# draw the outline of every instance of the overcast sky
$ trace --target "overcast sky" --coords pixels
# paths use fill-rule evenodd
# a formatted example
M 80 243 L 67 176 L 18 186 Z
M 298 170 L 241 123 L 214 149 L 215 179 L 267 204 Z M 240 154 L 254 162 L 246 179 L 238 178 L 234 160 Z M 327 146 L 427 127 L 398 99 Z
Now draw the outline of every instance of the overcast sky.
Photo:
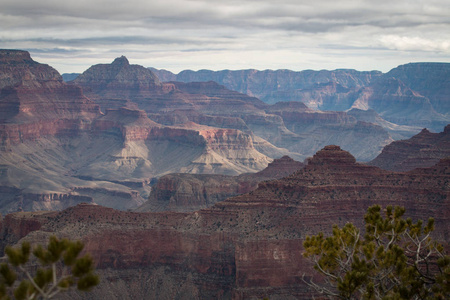
M 359 70 L 379 70 L 385 72 L 401 64 L 422 61 L 450 62 L 450 0 L 307 0 L 221 0 L 122 0 L 118 1 L 96 0 L 0 0 L 0 48 L 28 50 L 36 61 L 54 66 L 60 73 L 82 72 L 92 65 L 99 63 L 109 63 L 118 56 L 125 55 L 131 63 L 178 72 L 184 69 L 283 69 L 293 70 L 351 68 Z

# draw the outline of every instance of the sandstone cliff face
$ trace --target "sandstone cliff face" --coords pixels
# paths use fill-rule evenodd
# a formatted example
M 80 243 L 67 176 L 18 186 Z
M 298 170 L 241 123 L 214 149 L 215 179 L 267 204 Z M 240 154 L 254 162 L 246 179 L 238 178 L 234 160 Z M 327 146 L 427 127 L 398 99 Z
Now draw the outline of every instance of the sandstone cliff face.
M 200 125 L 204 125 L 212 127 L 237 129 L 250 134 L 250 130 L 247 125 L 242 118 L 230 116 L 225 116 L 211 115 L 203 114 L 196 110 L 191 109 L 189 110 L 176 110 L 172 111 L 168 114 L 150 113 L 148 115 L 150 119 L 160 124 L 165 125 L 180 125 L 192 122 Z
M 47 65 L 43 65 L 36 62 L 31 58 L 29 52 L 18 50 L 2 50 L 0 52 L 1 71 L 0 84 L 0 88 L 22 85 L 28 86 L 37 84 L 35 82 L 53 82 L 53 83 L 61 81 L 61 77 L 57 71 Z
M 146 112 L 138 109 L 139 105 L 163 114 L 174 108 L 190 107 L 195 109 L 214 106 L 214 102 L 222 102 L 225 107 L 254 109 L 259 100 L 234 92 L 229 91 L 217 84 L 184 85 L 185 89 L 198 93 L 190 94 L 182 91 L 173 84 L 161 84 L 151 71 L 140 66 L 130 65 L 125 57 L 118 58 L 112 64 L 94 66 L 78 77 L 76 83 L 69 85 L 62 82 L 61 76 L 51 67 L 34 62 L 26 51 L 0 50 L 0 157 L 1 173 L 0 186 L 4 187 L 1 198 L 0 211 L 4 213 L 19 210 L 62 209 L 80 202 L 92 202 L 121 209 L 134 208 L 141 204 L 148 195 L 152 178 L 171 172 L 219 173 L 236 175 L 245 172 L 254 172 L 262 169 L 272 160 L 254 149 L 251 134 L 242 119 L 232 116 L 212 116 L 200 114 L 193 118 L 198 122 L 223 124 L 226 129 L 198 125 L 191 122 L 164 126 L 149 119 Z M 102 106 L 104 114 L 100 113 L 99 106 L 83 95 L 80 86 Z M 198 94 L 206 90 L 210 91 L 210 96 Z
M 375 125 L 365 122 L 358 122 L 357 118 L 343 112 L 326 112 L 314 111 L 303 104 L 281 102 L 270 106 L 255 98 L 229 90 L 215 82 L 161 83 L 150 70 L 129 63 L 125 57 L 118 58 L 111 64 L 94 66 L 81 75 L 70 85 L 64 84 L 56 70 L 32 61 L 27 52 L 5 50 L 0 52 L 2 61 L 0 105 L 4 105 L 4 121 L 0 124 L 2 176 L 0 180 L 3 186 L 22 190 L 32 204 L 37 194 L 37 199 L 57 199 L 50 195 L 62 195 L 60 199 L 82 199 L 106 205 L 108 196 L 116 208 L 128 209 L 141 204 L 148 195 L 152 178 L 173 172 L 180 172 L 234 175 L 261 170 L 273 159 L 286 155 L 302 160 L 329 143 L 338 144 L 355 154 L 358 160 L 370 160 L 380 152 L 382 147 L 392 141 L 390 134 L 379 126 L 391 126 L 381 120 Z M 283 88 L 292 88 L 300 82 L 299 88 L 307 91 L 312 85 L 324 98 L 323 105 L 344 105 L 344 99 L 324 99 L 334 93 L 352 95 L 352 91 L 380 77 L 378 73 L 363 73 L 347 70 L 295 73 L 288 71 L 267 71 L 263 74 L 251 70 L 240 75 L 250 76 L 259 82 L 265 75 L 269 80 L 269 87 L 277 82 Z M 104 114 L 100 114 L 98 106 L 84 96 L 79 85 L 102 107 Z M 427 99 L 404 86 L 399 97 L 407 92 L 418 99 Z M 49 207 L 45 201 L 38 205 L 25 207 Z M 395 85 L 386 93 L 395 94 Z M 13 194 L 6 193 L 8 199 L 14 199 Z M 61 208 L 75 200 L 54 207 Z M 119 194 L 128 199 L 121 202 Z
M 252 192 L 220 202 L 211 208 L 191 213 L 146 213 L 122 212 L 98 206 L 78 205 L 40 221 L 40 228 L 27 234 L 25 239 L 33 242 L 45 240 L 49 234 L 83 239 L 87 250 L 92 254 L 102 275 L 102 284 L 85 298 L 100 298 L 107 294 L 110 299 L 157 298 L 184 296 L 191 299 L 259 299 L 267 296 L 273 299 L 310 299 L 311 295 L 301 280 L 302 273 L 311 274 L 310 265 L 301 257 L 302 242 L 307 234 L 315 234 L 321 231 L 330 234 L 332 224 L 344 225 L 348 220 L 360 226 L 368 206 L 375 204 L 385 206 L 389 204 L 406 206 L 408 217 L 412 219 L 434 217 L 436 222 L 436 239 L 447 242 L 450 236 L 449 218 L 450 201 L 450 160 L 442 160 L 432 168 L 420 169 L 407 173 L 395 173 L 356 163 L 352 155 L 336 146 L 327 146 L 310 159 L 306 167 L 287 177 L 262 183 Z M 9 225 L 3 224 L 3 239 L 18 240 L 26 231 L 15 236 L 10 235 Z
M 371 109 L 365 110 L 356 108 L 352 108 L 351 110 L 347 111 L 347 114 L 355 118 L 356 120 L 368 123 L 372 123 L 380 126 L 384 128 L 390 135 L 394 140 L 407 139 L 421 131 L 421 127 L 414 125 L 413 126 L 407 125 L 400 125 L 387 121 L 380 116 L 375 110 Z
M 272 162 L 262 172 L 243 174 L 235 176 L 193 174 L 171 174 L 161 177 L 153 188 L 151 193 L 147 202 L 136 210 L 141 212 L 148 211 L 169 211 L 188 212 L 210 207 L 216 203 L 224 200 L 230 197 L 250 192 L 256 188 L 259 182 L 272 179 L 278 179 L 293 173 L 304 166 L 302 163 L 295 161 L 289 157 L 285 156 Z
M 101 64 L 95 65 L 90 68 L 73 80 L 70 84 L 75 84 L 82 87 L 85 94 L 99 104 L 104 112 L 108 108 L 117 108 L 128 105 L 134 106 L 128 101 L 132 98 L 147 96 L 157 91 L 162 90 L 162 86 L 157 77 L 149 70 L 141 66 L 135 65 L 130 65 L 126 57 L 122 56 L 114 60 L 112 64 Z
M 227 101 L 236 101 L 236 100 L 245 102 L 248 105 L 252 105 L 256 108 L 263 108 L 267 106 L 264 102 L 254 97 L 249 97 L 248 95 L 241 93 L 228 89 L 224 86 L 212 81 L 207 82 L 173 82 L 176 88 L 183 92 L 191 94 L 204 95 L 210 97 L 212 101 L 221 99 Z
M 300 102 L 279 102 L 271 106 L 266 106 L 256 103 L 253 110 L 233 103 L 227 107 L 215 101 L 211 108 L 205 107 L 203 111 L 212 115 L 217 113 L 238 115 L 253 134 L 269 142 L 277 147 L 286 149 L 292 153 L 297 153 L 296 158 L 303 159 L 313 154 L 328 143 L 338 144 L 355 154 L 358 160 L 367 161 L 376 156 L 384 146 L 392 141 L 392 135 L 379 126 L 386 126 L 386 120 L 375 125 L 359 122 L 353 117 L 341 112 L 327 111 L 329 112 L 314 111 Z M 310 102 L 303 98 L 304 102 L 315 108 L 336 109 L 349 109 L 355 100 L 354 88 L 359 87 L 364 83 L 368 84 L 370 76 L 362 80 L 355 78 L 341 78 L 354 73 L 342 71 L 337 76 L 324 72 L 317 74 L 313 72 L 308 72 L 308 80 L 295 77 L 302 82 L 295 82 L 305 88 L 295 93 L 301 94 L 305 97 L 306 93 L 310 93 Z M 202 83 L 175 83 L 179 88 L 189 92 L 202 91 L 207 87 L 213 87 L 214 83 L 208 82 Z M 395 124 L 387 128 L 397 137 L 404 137 L 403 131 L 396 131 Z M 404 129 L 407 138 L 417 132 L 418 128 L 408 130 Z M 215 73 L 205 72 L 204 76 L 190 79 L 201 80 L 210 75 L 214 77 Z M 334 79 L 339 78 L 346 87 L 333 81 L 329 81 L 327 75 Z M 210 96 L 217 96 L 220 89 L 216 88 L 209 93 Z M 318 79 L 323 80 L 323 83 L 314 84 L 309 80 Z M 277 100 L 299 100 L 292 98 L 281 97 Z M 251 72 L 243 72 L 243 76 L 253 76 Z M 305 86 L 310 83 L 315 87 L 309 90 Z M 320 106 L 317 98 L 320 93 L 322 98 Z M 278 76 L 284 76 L 281 71 Z M 263 154 L 270 155 L 270 151 Z M 231 72 L 227 76 L 235 74 Z M 270 72 L 266 76 L 272 76 Z M 286 83 L 285 88 L 290 85 Z
M 22 123 L 60 119 L 71 119 L 88 120 L 101 115 L 98 106 L 88 99 L 83 96 L 79 87 L 70 86 L 64 83 L 61 77 L 57 71 L 47 65 L 40 64 L 32 60 L 28 52 L 16 50 L 0 50 L 0 122 L 17 123 Z
M 269 108 L 265 111 L 272 113 L 281 117 L 285 126 L 291 135 L 284 134 L 279 136 L 279 141 L 274 141 L 275 145 L 284 147 L 293 152 L 301 153 L 307 156 L 311 156 L 326 145 L 331 143 L 338 145 L 355 154 L 359 161 L 367 161 L 381 151 L 384 146 L 392 142 L 392 138 L 388 132 L 380 126 L 370 123 L 358 121 L 352 116 L 344 112 L 316 111 L 300 107 L 296 109 L 292 107 L 288 109 L 278 109 L 277 106 L 285 107 L 282 102 L 274 105 L 275 109 Z
M 410 88 L 418 92 L 428 98 L 436 111 L 448 115 L 450 111 L 450 101 L 447 100 L 450 98 L 450 63 L 409 63 L 411 64 L 402 65 L 389 71 L 386 75 L 397 78 L 406 84 Z
M 299 159 L 303 159 L 311 155 L 328 143 L 336 143 L 346 147 L 356 155 L 359 160 L 367 161 L 379 154 L 383 146 L 392 141 L 388 133 L 377 126 L 363 125 L 343 112 L 321 112 L 313 111 L 304 106 L 298 107 L 293 104 L 269 106 L 256 98 L 230 90 L 221 85 L 211 81 L 201 82 L 169 82 L 155 87 L 141 88 L 131 85 L 121 87 L 127 90 L 116 94 L 114 100 L 95 87 L 95 82 L 81 81 L 84 77 L 80 75 L 73 83 L 80 83 L 85 89 L 93 92 L 92 97 L 106 106 L 115 107 L 119 104 L 132 108 L 138 108 L 147 112 L 150 118 L 163 124 L 180 126 L 189 122 L 215 127 L 237 129 L 251 136 L 254 141 L 258 140 L 269 146 L 255 146 L 259 152 L 272 158 L 277 158 L 287 154 Z M 259 73 L 253 70 L 243 72 L 241 77 L 252 76 L 264 82 L 264 76 L 270 77 L 271 83 L 266 88 L 273 84 L 272 80 L 278 80 L 279 84 L 286 88 L 298 84 L 304 87 L 310 84 L 323 87 L 324 93 L 346 92 L 350 95 L 350 89 L 356 88 L 368 83 L 372 75 L 378 76 L 376 72 L 363 73 L 347 70 L 297 73 L 288 71 L 283 71 Z M 107 74 L 116 74 L 119 66 L 131 72 L 135 70 L 126 64 L 119 64 L 115 61 L 110 65 L 95 66 L 85 72 L 88 76 L 95 70 L 100 69 Z M 345 105 L 340 99 L 332 103 L 324 103 L 329 108 Z M 110 84 L 117 85 L 118 78 L 113 78 Z M 363 138 L 358 132 L 362 131 L 366 134 Z M 226 76 L 231 76 L 236 73 L 231 72 Z M 163 88 L 170 85 L 172 88 Z M 189 172 L 198 172 L 193 169 Z M 337 79 L 340 83 L 336 84 Z
M 293 72 L 288 70 L 266 71 L 247 70 L 235 71 L 213 71 L 203 70 L 195 72 L 191 71 L 183 71 L 176 75 L 153 69 L 156 74 L 165 80 L 190 81 L 215 81 L 231 89 L 257 97 L 268 103 L 273 103 L 281 101 L 301 101 L 313 109 L 345 111 L 351 108 L 368 109 L 375 109 L 385 120 L 403 125 L 417 125 L 430 128 L 437 131 L 450 121 L 448 114 L 450 110 L 448 98 L 450 87 L 449 77 L 450 63 L 414 63 L 400 66 L 385 74 L 378 72 L 359 72 L 354 70 L 312 71 Z
M 149 192 L 149 184 L 152 178 L 173 172 L 214 173 L 235 175 L 246 172 L 254 172 L 264 168 L 272 160 L 257 151 L 253 146 L 252 138 L 247 134 L 235 129 L 222 129 L 194 124 L 182 126 L 162 126 L 148 119 L 145 112 L 123 108 L 116 110 L 108 110 L 106 115 L 96 119 L 83 130 L 79 128 L 73 135 L 68 131 L 57 132 L 53 135 L 28 137 L 26 131 L 17 131 L 17 143 L 0 152 L 1 169 L 0 182 L 2 186 L 16 188 L 17 193 L 4 192 L 0 212 L 10 212 L 15 210 L 62 209 L 79 201 L 96 203 L 121 209 L 134 208 L 143 203 Z M 13 141 L 13 135 L 8 135 L 6 140 Z M 52 197 L 53 194 L 64 195 L 59 198 Z M 34 204 L 21 205 L 22 202 Z M 60 204 L 60 198 L 66 204 Z M 38 198 L 43 203 L 37 204 Z M 41 194 L 42 197 L 31 196 Z
M 367 164 L 375 166 L 388 170 L 397 171 L 408 171 L 416 168 L 429 167 L 435 164 L 440 160 L 450 156 L 450 125 L 447 125 L 442 133 L 433 133 L 424 128 L 419 134 L 418 134 L 407 140 L 402 140 L 393 142 L 385 147 L 380 155 L 379 155 Z
M 350 108 L 355 100 L 353 91 L 354 92 L 355 88 L 351 88 L 345 87 L 335 81 L 330 82 L 313 84 L 312 86 L 301 89 L 282 91 L 277 91 L 267 96 L 271 103 L 282 101 L 299 101 L 299 99 L 310 108 L 318 110 L 344 111 Z
M 226 70 L 217 72 L 207 70 L 193 71 L 185 70 L 176 75 L 170 75 L 165 71 L 160 71 L 152 69 L 162 80 L 187 82 L 202 81 L 214 81 L 227 87 L 228 88 L 248 95 L 257 97 L 268 103 L 273 103 L 270 96 L 275 92 L 280 92 L 297 90 L 307 88 L 316 84 L 325 84 L 331 82 L 339 82 L 342 87 L 347 88 L 352 88 L 365 86 L 374 78 L 380 77 L 381 73 L 376 71 L 370 72 L 360 72 L 353 70 L 315 71 L 309 70 L 298 72 L 287 70 L 278 70 L 274 71 L 270 70 L 261 71 L 253 70 L 246 70 L 232 71 Z
M 411 125 L 436 128 L 436 126 L 441 127 L 446 125 L 449 120 L 443 115 L 436 112 L 428 98 L 406 86 L 403 82 L 395 78 L 385 78 L 376 81 L 369 86 L 362 89 L 358 92 L 358 97 L 354 102 L 352 107 L 365 109 L 370 108 L 376 111 L 386 120 L 397 124 L 406 125 Z
M 40 64 L 32 60 L 28 52 L 16 50 L 0 50 L 0 133 L 2 146 L 7 148 L 12 144 L 16 144 L 29 140 L 35 140 L 41 137 L 50 135 L 67 134 L 76 135 L 78 131 L 89 125 L 93 119 L 100 116 L 99 107 L 83 95 L 80 88 L 63 83 L 61 77 L 56 70 L 47 65 Z
M 82 87 L 86 95 L 101 105 L 102 109 L 111 108 L 118 108 L 122 106 L 141 109 L 151 113 L 185 109 L 194 109 L 205 113 L 222 111 L 231 114 L 235 111 L 255 110 L 259 106 L 266 105 L 259 100 L 230 90 L 214 82 L 174 83 L 160 83 L 158 79 L 150 70 L 138 65 L 130 65 L 125 57 L 119 57 L 111 64 L 94 65 L 70 83 Z

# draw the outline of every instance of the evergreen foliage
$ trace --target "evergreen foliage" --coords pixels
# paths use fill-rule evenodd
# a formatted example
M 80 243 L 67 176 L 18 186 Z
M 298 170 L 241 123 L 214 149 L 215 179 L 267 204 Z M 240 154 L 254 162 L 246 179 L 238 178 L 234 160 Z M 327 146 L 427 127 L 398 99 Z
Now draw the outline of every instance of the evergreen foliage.
M 405 220 L 403 216 L 405 212 L 405 208 L 388 206 L 383 217 L 381 207 L 376 205 L 369 208 L 364 218 L 365 222 L 365 234 L 363 238 L 359 229 L 349 222 L 343 227 L 333 226 L 332 235 L 326 238 L 322 232 L 315 236 L 307 237 L 304 243 L 304 256 L 314 261 L 314 268 L 322 274 L 324 278 L 320 285 L 309 280 L 302 279 L 317 291 L 331 299 L 450 299 L 450 257 L 443 254 L 444 248 L 429 236 L 434 229 L 434 221 L 431 217 L 426 224 L 420 220 L 415 223 L 409 218 Z
M 61 292 L 66 291 L 75 285 L 78 290 L 87 291 L 99 284 L 99 279 L 98 275 L 94 273 L 94 263 L 89 254 L 79 257 L 84 245 L 79 241 L 71 241 L 67 239 L 59 239 L 55 236 L 51 236 L 46 248 L 40 245 L 36 246 L 32 251 L 30 243 L 24 242 L 19 248 L 6 247 L 5 251 L 7 262 L 0 264 L 0 300 L 13 299 L 21 300 L 42 299 L 51 299 Z M 27 263 L 30 261 L 31 254 L 36 258 L 39 265 L 35 270 L 33 276 Z M 17 278 L 22 281 L 16 282 Z

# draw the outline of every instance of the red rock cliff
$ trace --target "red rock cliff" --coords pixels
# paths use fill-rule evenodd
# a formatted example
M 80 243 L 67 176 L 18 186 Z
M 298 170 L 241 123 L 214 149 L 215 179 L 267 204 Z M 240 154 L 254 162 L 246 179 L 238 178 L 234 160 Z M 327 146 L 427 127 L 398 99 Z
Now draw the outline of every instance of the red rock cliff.
M 152 189 L 148 202 L 139 208 L 138 211 L 177 211 L 184 212 L 193 211 L 204 208 L 210 207 L 216 203 L 230 197 L 249 192 L 257 187 L 259 182 L 266 180 L 281 178 L 291 174 L 305 166 L 302 163 L 295 161 L 289 157 L 285 156 L 272 162 L 265 169 L 257 173 L 242 174 L 238 176 L 187 174 L 171 174 L 161 177 Z
M 375 166 L 388 170 L 397 171 L 407 171 L 421 167 L 429 167 L 437 163 L 439 160 L 450 156 L 450 125 L 447 125 L 442 133 L 433 133 L 424 128 L 419 134 L 418 134 L 407 140 L 395 141 L 385 147 L 380 155 L 379 155 L 367 164 Z
M 412 219 L 434 217 L 436 226 L 436 239 L 447 242 L 450 236 L 449 219 L 450 201 L 450 160 L 443 160 L 434 167 L 407 173 L 395 173 L 356 163 L 353 156 L 335 146 L 328 146 L 309 159 L 306 167 L 287 177 L 261 184 L 253 192 L 218 203 L 212 208 L 190 213 L 143 213 L 121 212 L 97 206 L 81 205 L 66 210 L 41 223 L 41 229 L 28 234 L 27 239 L 37 241 L 51 233 L 83 239 L 86 244 L 86 250 L 91 252 L 102 275 L 102 285 L 91 294 L 98 298 L 107 292 L 111 299 L 148 297 L 152 298 L 184 296 L 190 298 L 247 299 L 264 297 L 310 299 L 311 295 L 301 280 L 302 273 L 311 273 L 310 265 L 301 257 L 302 241 L 307 234 L 330 233 L 332 224 L 344 225 L 348 220 L 361 227 L 364 213 L 370 205 L 377 204 L 384 206 L 389 204 L 406 206 L 408 217 Z

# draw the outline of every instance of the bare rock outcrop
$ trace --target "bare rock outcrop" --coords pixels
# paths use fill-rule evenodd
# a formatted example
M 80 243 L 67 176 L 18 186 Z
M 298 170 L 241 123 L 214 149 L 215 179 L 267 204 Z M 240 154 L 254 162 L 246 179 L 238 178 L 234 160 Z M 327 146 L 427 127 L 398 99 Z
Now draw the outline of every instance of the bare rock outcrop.
M 435 166 L 404 173 L 396 173 L 357 163 L 352 155 L 336 146 L 328 146 L 315 154 L 305 167 L 290 176 L 260 184 L 256 190 L 218 203 L 210 208 L 190 213 L 143 213 L 119 211 L 99 206 L 79 205 L 39 220 L 39 224 L 23 238 L 33 242 L 42 242 L 51 234 L 82 239 L 95 260 L 103 281 L 87 298 L 100 298 L 107 294 L 110 299 L 158 298 L 182 296 L 193 299 L 247 299 L 268 297 L 272 299 L 311 299 L 311 294 L 300 278 L 304 273 L 311 274 L 311 266 L 302 256 L 302 242 L 306 235 L 320 232 L 330 233 L 332 224 L 344 225 L 348 221 L 361 227 L 367 207 L 374 204 L 387 205 L 401 205 L 406 207 L 407 216 L 413 219 L 433 217 L 436 225 L 435 238 L 444 242 L 449 240 L 450 232 L 448 212 L 450 208 L 450 160 L 442 160 Z M 4 222 L 2 232 L 3 240 L 14 241 L 9 226 Z
M 374 109 L 385 120 L 401 125 L 428 127 L 437 131 L 449 122 L 450 108 L 448 98 L 450 87 L 449 77 L 450 71 L 450 63 L 412 63 L 399 66 L 385 74 L 376 71 L 368 72 L 361 72 L 354 70 L 314 71 L 310 70 L 298 72 L 288 70 L 264 71 L 251 70 L 229 71 L 217 71 L 201 70 L 196 72 L 187 70 L 174 75 L 164 70 L 151 69 L 164 80 L 176 81 L 215 81 L 231 89 L 259 98 L 267 103 L 273 103 L 283 101 L 300 101 L 307 104 L 309 108 L 331 111 L 346 111 L 352 108 L 366 109 Z
M 188 212 L 210 207 L 216 203 L 224 200 L 230 197 L 250 192 L 258 187 L 258 183 L 266 180 L 277 179 L 287 176 L 302 168 L 304 164 L 286 156 L 269 163 L 268 167 L 261 171 L 256 173 L 247 173 L 236 176 L 195 174 L 169 174 L 161 177 L 151 191 L 148 201 L 136 210 L 141 212 L 148 211 L 169 211 Z
M 99 107 L 84 96 L 79 87 L 67 85 L 62 80 L 62 78 L 57 71 L 50 66 L 38 63 L 32 60 L 28 52 L 17 50 L 0 50 L 0 123 L 12 123 L 19 124 L 43 121 L 52 121 L 58 119 L 83 120 L 87 121 L 100 115 Z
M 258 151 L 273 158 L 288 155 L 300 159 L 306 158 L 327 144 L 334 143 L 346 147 L 356 155 L 359 160 L 366 161 L 375 157 L 385 145 L 393 141 L 388 133 L 381 128 L 360 123 L 344 112 L 329 111 L 325 112 L 316 111 L 294 104 L 277 104 L 270 106 L 255 97 L 231 90 L 222 85 L 212 81 L 201 81 L 203 77 L 191 82 L 166 82 L 149 86 L 141 86 L 138 79 L 143 67 L 130 65 L 121 57 L 109 65 L 95 65 L 70 83 L 81 85 L 88 95 L 103 107 L 113 107 L 126 106 L 134 109 L 138 108 L 146 112 L 151 119 L 166 125 L 181 125 L 190 122 L 214 127 L 238 129 L 252 136 L 253 140 L 260 139 L 273 146 L 258 147 Z M 335 91 L 342 91 L 363 86 L 369 82 L 372 75 L 377 76 L 377 72 L 362 73 L 350 70 L 307 72 L 300 74 L 288 71 L 258 73 L 251 70 L 243 73 L 242 81 L 247 76 L 256 76 L 262 85 L 264 75 L 270 77 L 270 84 L 260 87 L 265 89 L 270 87 L 279 76 L 278 83 L 284 87 L 299 84 L 304 87 L 317 79 L 330 96 Z M 99 72 L 105 72 L 99 78 L 107 77 L 111 80 L 100 88 L 93 75 Z M 123 84 L 124 78 L 115 75 L 122 74 L 129 74 L 127 84 Z M 349 102 L 343 98 L 334 103 L 342 108 L 343 103 Z M 114 86 L 120 86 L 122 90 L 116 93 L 107 91 L 114 91 Z M 336 85 L 334 80 L 340 79 L 340 84 Z M 328 109 L 333 108 L 332 104 L 326 104 Z M 364 131 L 364 136 L 357 132 Z M 294 82 L 297 78 L 301 82 Z
M 447 100 L 450 98 L 450 63 L 438 63 L 428 62 L 426 63 L 411 63 L 399 66 L 389 71 L 386 76 L 398 78 L 407 85 L 407 86 L 428 98 L 436 111 L 448 115 L 450 111 L 450 101 Z
M 147 113 L 137 108 L 143 106 L 153 112 L 164 114 L 183 103 L 197 111 L 197 107 L 213 107 L 212 102 L 220 102 L 229 107 L 254 109 L 253 103 L 263 103 L 258 100 L 238 93 L 229 91 L 217 84 L 184 85 L 186 89 L 198 90 L 197 95 L 182 91 L 173 84 L 161 84 L 155 75 L 145 67 L 130 65 L 126 57 L 119 57 L 111 64 L 94 66 L 78 77 L 75 83 L 66 84 L 55 69 L 32 60 L 28 52 L 15 50 L 0 50 L 0 186 L 4 188 L 1 192 L 0 211 L 4 213 L 17 210 L 62 209 L 80 202 L 92 202 L 121 209 L 130 209 L 139 206 L 148 195 L 152 178 L 173 172 L 212 173 L 236 175 L 241 173 L 260 171 L 272 160 L 254 148 L 252 136 L 241 119 L 233 116 L 216 116 L 199 113 L 194 119 L 206 125 L 200 125 L 189 121 L 166 126 L 149 119 Z M 207 90 L 211 92 L 211 96 L 198 94 Z M 216 123 L 222 124 L 224 128 L 211 127 Z M 83 95 L 81 87 L 93 100 Z M 100 113 L 99 104 L 104 112 Z
M 90 98 L 100 105 L 102 111 L 109 109 L 119 108 L 123 106 L 128 106 L 132 108 L 138 108 L 129 100 L 139 97 L 145 97 L 153 94 L 157 91 L 162 91 L 163 87 L 159 80 L 150 70 L 138 65 L 130 65 L 126 57 L 122 56 L 117 58 L 110 64 L 102 64 L 94 65 L 71 81 L 71 85 L 80 86 L 83 88 L 83 92 Z
M 445 115 L 446 111 L 436 111 L 428 98 L 409 87 L 399 79 L 386 76 L 359 90 L 356 99 L 351 108 L 370 109 L 374 109 L 385 120 L 401 125 L 409 125 L 433 128 L 445 126 L 449 120 Z
M 232 90 L 238 91 L 242 93 L 257 97 L 268 103 L 274 103 L 273 99 L 275 94 L 279 92 L 278 100 L 286 101 L 290 98 L 282 97 L 283 93 L 304 89 L 316 85 L 338 82 L 344 88 L 353 88 L 365 86 L 374 78 L 378 78 L 382 73 L 377 71 L 367 72 L 359 72 L 355 70 L 336 70 L 332 71 L 324 70 L 318 71 L 308 70 L 297 72 L 289 70 L 268 70 L 260 71 L 251 69 L 245 70 L 229 71 L 231 70 L 215 71 L 206 70 L 194 71 L 186 70 L 176 74 L 170 74 L 166 71 L 162 71 L 151 69 L 164 81 L 179 81 L 183 82 L 206 81 L 214 81 Z
M 391 135 L 382 127 L 372 123 L 359 121 L 354 117 L 346 112 L 324 111 L 317 111 L 309 109 L 303 104 L 298 104 L 296 108 L 292 103 L 286 102 L 280 102 L 265 110 L 282 118 L 283 124 L 290 134 L 282 134 L 278 136 L 278 140 L 273 141 L 275 145 L 287 148 L 291 151 L 310 156 L 328 144 L 336 144 L 355 154 L 359 161 L 367 161 L 381 152 L 383 147 L 393 141 Z
M 386 170 L 399 171 L 408 171 L 417 168 L 429 167 L 435 164 L 440 160 L 450 156 L 450 125 L 447 125 L 444 129 L 444 131 L 439 133 L 433 133 L 424 128 L 420 133 L 406 140 L 395 141 L 385 147 L 380 155 L 368 163 L 370 165 L 376 166 Z

